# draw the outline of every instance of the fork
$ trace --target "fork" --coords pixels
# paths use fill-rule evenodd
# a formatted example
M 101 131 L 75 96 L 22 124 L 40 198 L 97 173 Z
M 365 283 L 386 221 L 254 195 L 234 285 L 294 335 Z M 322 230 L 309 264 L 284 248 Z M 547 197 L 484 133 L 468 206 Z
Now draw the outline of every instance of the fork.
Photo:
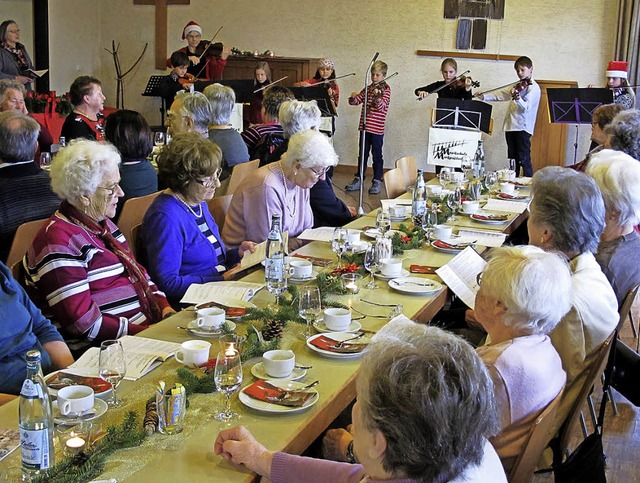
M 396 280 L 393 282 L 399 286 L 409 285 L 413 285 L 425 287 L 432 287 L 435 285 L 432 283 L 424 283 L 408 280 Z
M 336 341 L 336 343 L 334 346 L 334 348 L 338 349 L 343 347 L 345 343 L 346 343 L 357 340 L 367 335 L 363 332 L 353 337 L 340 341 Z
M 303 387 L 290 390 L 288 390 L 275 386 L 274 387 L 282 393 L 277 396 L 269 396 L 266 398 L 273 400 L 281 401 L 285 399 L 291 398 L 294 393 L 301 392 L 312 388 L 318 385 L 320 381 L 317 380 Z
M 375 318 L 381 318 L 386 319 L 390 317 L 386 315 L 374 315 L 366 314 L 353 307 L 350 309 L 362 315 L 363 316 L 356 319 L 351 319 L 354 320 L 360 320 L 366 317 Z

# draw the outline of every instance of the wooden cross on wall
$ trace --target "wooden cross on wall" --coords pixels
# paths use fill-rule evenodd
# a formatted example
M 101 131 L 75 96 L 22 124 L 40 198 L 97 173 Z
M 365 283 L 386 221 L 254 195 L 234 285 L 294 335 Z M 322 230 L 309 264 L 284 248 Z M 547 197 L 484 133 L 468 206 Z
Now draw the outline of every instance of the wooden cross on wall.
M 155 65 L 156 69 L 166 70 L 167 48 L 167 34 L 168 26 L 167 15 L 168 5 L 189 5 L 191 0 L 134 0 L 134 5 L 155 5 Z

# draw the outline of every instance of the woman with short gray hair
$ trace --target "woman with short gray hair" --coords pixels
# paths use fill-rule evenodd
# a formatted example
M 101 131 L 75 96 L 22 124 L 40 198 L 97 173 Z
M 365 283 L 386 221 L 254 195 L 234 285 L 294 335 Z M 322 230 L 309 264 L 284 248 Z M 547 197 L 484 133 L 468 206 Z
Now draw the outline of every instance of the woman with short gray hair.
M 211 121 L 211 104 L 205 95 L 200 92 L 179 92 L 176 96 L 167 114 L 166 125 L 168 133 L 172 135 L 187 132 L 196 132 L 204 137 L 208 137 L 208 127 Z
M 605 127 L 605 132 L 608 136 L 608 141 L 605 143 L 605 147 L 624 152 L 640 162 L 640 111 L 635 109 L 629 109 L 623 111 L 616 115 L 610 123 Z
M 505 482 L 506 478 L 494 450 L 486 439 L 496 430 L 496 413 L 491 382 L 483 363 L 470 346 L 460 338 L 436 328 L 413 323 L 401 315 L 381 330 L 365 353 L 357 383 L 357 400 L 352 411 L 354 440 L 353 451 L 360 464 L 347 464 L 268 451 L 243 426 L 225 430 L 218 434 L 214 447 L 216 453 L 275 482 L 304 481 L 309 483 L 330 481 L 351 482 L 369 481 L 452 482 Z
M 223 181 L 228 178 L 234 165 L 249 162 L 249 156 L 247 147 L 239 133 L 231 126 L 230 121 L 236 98 L 233 90 L 229 87 L 217 84 L 208 85 L 203 92 L 211 104 L 212 118 L 209 128 L 209 139 L 220 147 L 222 154 L 222 173 L 219 181 Z
M 601 191 L 606 209 L 605 228 L 600 240 L 596 259 L 613 288 L 620 306 L 628 292 L 640 283 L 640 264 L 636 263 L 640 252 L 640 236 L 634 228 L 640 221 L 640 163 L 625 153 L 606 149 L 593 156 L 587 172 L 595 181 Z
M 567 376 L 566 386 L 553 429 L 557 431 L 566 418 L 584 383 L 591 366 L 592 361 L 601 346 L 615 328 L 619 317 L 617 312 L 618 306 L 614 292 L 594 257 L 605 225 L 605 206 L 600 191 L 593 179 L 584 173 L 560 167 L 545 167 L 534 174 L 532 182 L 532 198 L 529 208 L 530 213 L 528 223 L 529 243 L 549 251 L 559 252 L 567 257 L 572 274 L 572 309 L 549 335 L 562 360 L 562 364 Z

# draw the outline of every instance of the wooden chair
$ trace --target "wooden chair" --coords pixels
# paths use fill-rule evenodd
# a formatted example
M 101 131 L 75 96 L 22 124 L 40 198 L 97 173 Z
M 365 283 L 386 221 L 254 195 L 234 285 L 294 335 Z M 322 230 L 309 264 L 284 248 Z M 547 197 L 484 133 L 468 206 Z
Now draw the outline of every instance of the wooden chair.
M 24 223 L 19 226 L 15 234 L 10 251 L 7 258 L 6 265 L 11 268 L 15 263 L 21 260 L 31 245 L 35 236 L 42 226 L 50 218 L 45 218 Z
M 226 192 L 226 195 L 232 195 L 240 185 L 243 179 L 250 173 L 258 169 L 259 164 L 260 160 L 256 159 L 257 160 L 252 160 L 245 163 L 238 164 L 233 167 L 232 173 L 230 177 Z
M 406 192 L 406 187 L 405 180 L 403 174 L 399 168 L 395 168 L 388 171 L 384 173 L 383 177 L 387 198 L 392 199 L 396 198 Z
M 142 220 L 147 210 L 156 197 L 162 192 L 160 191 L 145 196 L 132 198 L 128 199 L 124 205 L 117 225 L 129 243 L 133 252 L 135 249 L 131 239 L 131 233 L 134 227 L 142 223 Z
M 514 483 L 529 483 L 532 479 L 539 458 L 553 436 L 552 431 L 552 426 L 564 391 L 564 387 L 560 392 L 548 405 L 536 419 L 529 433 L 527 441 L 522 451 L 519 455 L 514 464 L 509 475 L 509 482 Z
M 137 262 L 147 268 L 147 263 L 146 250 L 141 236 L 142 224 L 138 224 L 132 228 L 130 237 L 128 240 L 130 248 Z
M 19 396 L 17 396 L 10 394 L 0 393 L 0 406 L 1 406 L 17 398 Z
M 221 233 L 225 220 L 233 195 L 229 194 L 224 196 L 212 199 L 208 201 L 208 206 L 209 210 L 213 217 Z
M 417 177 L 417 167 L 415 158 L 412 156 L 405 156 L 395 161 L 396 168 L 400 169 L 403 174 L 405 182 L 405 187 L 414 184 Z

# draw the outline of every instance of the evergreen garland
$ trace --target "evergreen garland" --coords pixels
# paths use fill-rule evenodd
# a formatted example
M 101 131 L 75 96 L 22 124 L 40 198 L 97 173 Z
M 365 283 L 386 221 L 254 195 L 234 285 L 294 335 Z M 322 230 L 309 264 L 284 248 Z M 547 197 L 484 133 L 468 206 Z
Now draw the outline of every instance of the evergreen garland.
M 187 396 L 198 393 L 212 393 L 216 391 L 216 387 L 214 377 L 215 372 L 213 371 L 206 372 L 201 376 L 184 367 L 177 368 L 177 375 L 185 388 L 185 391 Z
M 392 239 L 393 255 L 399 255 L 403 254 L 405 250 L 420 248 L 423 246 L 425 238 L 425 233 L 422 227 L 419 226 L 409 227 L 403 223 L 401 223 L 397 232 L 394 233 Z

